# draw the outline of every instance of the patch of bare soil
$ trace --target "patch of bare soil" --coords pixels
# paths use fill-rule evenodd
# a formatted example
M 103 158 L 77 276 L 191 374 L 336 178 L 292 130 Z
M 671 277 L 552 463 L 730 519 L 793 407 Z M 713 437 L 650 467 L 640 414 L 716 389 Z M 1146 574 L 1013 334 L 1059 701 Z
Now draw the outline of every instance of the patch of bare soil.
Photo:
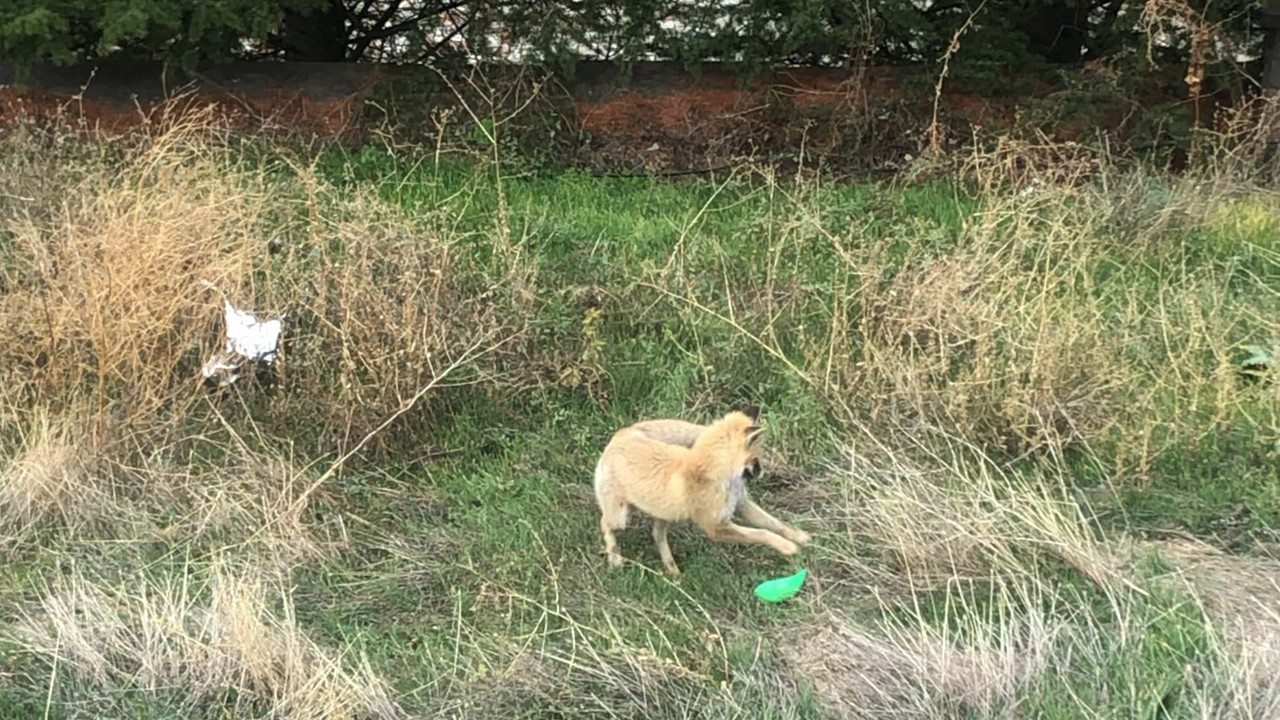
M 230 121 L 233 127 L 251 131 L 268 130 L 296 132 L 329 138 L 345 138 L 353 132 L 360 105 L 358 96 L 323 98 L 312 97 L 300 91 L 275 91 L 259 94 L 200 91 L 157 102 L 137 101 L 133 103 L 111 100 L 81 98 L 63 93 L 16 90 L 10 87 L 0 87 L 0 128 L 24 121 L 46 123 L 69 120 L 83 128 L 113 135 L 125 133 L 153 125 L 158 117 L 171 116 L 174 108 L 193 113 L 212 105 L 215 115 Z

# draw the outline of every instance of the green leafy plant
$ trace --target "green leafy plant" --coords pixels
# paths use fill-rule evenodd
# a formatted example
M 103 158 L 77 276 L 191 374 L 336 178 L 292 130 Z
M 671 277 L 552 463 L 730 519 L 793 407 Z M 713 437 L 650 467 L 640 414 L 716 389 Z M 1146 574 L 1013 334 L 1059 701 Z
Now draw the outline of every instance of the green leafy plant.
M 1245 377 L 1256 380 L 1275 368 L 1277 351 L 1275 347 L 1268 347 L 1256 345 L 1250 345 L 1243 349 L 1250 354 L 1241 364 L 1241 372 Z

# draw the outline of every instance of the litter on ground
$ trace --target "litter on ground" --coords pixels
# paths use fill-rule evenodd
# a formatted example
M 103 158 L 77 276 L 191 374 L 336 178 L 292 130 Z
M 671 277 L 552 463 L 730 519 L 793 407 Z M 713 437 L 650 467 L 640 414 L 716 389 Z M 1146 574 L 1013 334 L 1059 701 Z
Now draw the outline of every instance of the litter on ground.
M 229 384 L 240 377 L 238 371 L 244 362 L 260 362 L 271 364 L 277 356 L 279 341 L 283 328 L 283 318 L 262 319 L 253 312 L 236 308 L 224 294 L 225 347 L 211 356 L 203 366 L 202 373 L 205 378 L 217 378 L 220 386 Z

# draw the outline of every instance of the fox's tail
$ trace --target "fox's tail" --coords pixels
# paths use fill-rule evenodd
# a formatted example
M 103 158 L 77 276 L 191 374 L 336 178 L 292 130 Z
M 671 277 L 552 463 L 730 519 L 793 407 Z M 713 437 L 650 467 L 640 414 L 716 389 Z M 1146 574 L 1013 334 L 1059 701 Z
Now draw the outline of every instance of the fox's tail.
M 597 495 L 599 495 L 607 480 L 607 475 L 608 471 L 602 457 L 597 462 L 594 472 L 594 485 Z

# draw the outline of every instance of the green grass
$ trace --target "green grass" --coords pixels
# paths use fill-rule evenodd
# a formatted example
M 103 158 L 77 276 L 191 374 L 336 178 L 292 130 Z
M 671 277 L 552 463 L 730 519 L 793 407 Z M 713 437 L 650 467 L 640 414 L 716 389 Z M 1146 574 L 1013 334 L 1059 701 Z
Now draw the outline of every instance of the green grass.
M 485 286 L 515 264 L 530 270 L 532 302 L 500 306 L 518 317 L 518 349 L 383 434 L 388 443 L 358 454 L 318 490 L 301 522 L 323 550 L 290 560 L 283 581 L 293 609 L 273 600 L 269 609 L 327 648 L 345 648 L 344 668 L 364 660 L 410 716 L 818 718 L 826 711 L 804 666 L 782 659 L 834 613 L 871 632 L 900 627 L 959 646 L 1039 648 L 1054 661 L 980 704 L 962 703 L 925 670 L 897 678 L 913 701 L 960 716 L 998 716 L 1002 709 L 1037 717 L 1196 717 L 1196 703 L 1214 695 L 1225 661 L 1201 606 L 1158 582 L 1160 567 L 1131 572 L 1132 588 L 1101 588 L 1072 550 L 1094 550 L 1136 528 L 1174 528 L 1219 541 L 1237 547 L 1268 540 L 1277 517 L 1276 404 L 1270 386 L 1238 387 L 1228 377 L 1235 346 L 1277 333 L 1276 217 L 1266 190 L 1201 197 L 1213 212 L 1156 229 L 1162 209 L 1197 198 L 1174 179 L 1142 179 L 1120 190 L 1020 208 L 942 180 L 916 186 L 766 183 L 741 177 L 677 182 L 581 175 L 495 180 L 495 168 L 365 151 L 353 156 L 330 150 L 315 159 L 324 206 L 342 196 L 373 197 L 409 217 L 431 217 L 428 229 L 407 222 L 392 229 L 426 245 L 426 232 L 446 234 L 465 288 Z M 590 481 L 595 458 L 614 429 L 644 417 L 708 419 L 747 399 L 765 407 L 773 472 L 754 493 L 766 507 L 818 535 L 817 545 L 792 560 L 760 547 L 715 545 L 690 527 L 671 534 L 682 579 L 665 579 L 643 518 L 620 537 L 626 568 L 606 570 Z M 257 543 L 250 517 L 191 531 L 198 512 L 143 485 L 114 491 L 141 511 L 121 523 L 47 520 L 25 541 L 5 544 L 0 597 L 35 614 L 49 582 L 78 573 L 111 588 L 208 575 L 217 561 L 252 570 L 278 551 Z M 245 452 L 291 459 L 295 497 L 340 455 L 321 420 L 278 411 L 300 392 L 287 381 L 278 397 L 244 383 L 225 401 L 192 410 L 172 448 L 133 447 L 113 465 L 145 474 L 170 465 L 215 473 Z M 195 704 L 181 691 L 104 686 L 69 660 L 60 669 L 19 634 L 0 629 L 0 717 L 98 717 L 258 717 L 289 713 L 256 688 Z M 1039 478 L 1068 498 L 1099 484 L 1112 484 L 1079 538 L 1035 539 L 1035 512 L 1059 505 L 1018 494 Z M 924 574 L 907 576 L 888 529 L 869 523 L 868 506 L 946 540 L 915 545 Z M 751 595 L 754 584 L 804 566 L 812 578 L 796 602 L 771 607 Z M 919 474 L 838 469 L 851 443 L 876 460 Z M 287 204 L 269 221 L 305 237 L 308 211 Z M 970 503 L 931 508 L 930 498 L 963 498 L 986 468 L 992 484 Z M 255 269 L 262 297 L 280 293 L 275 265 Z M 1064 628 L 1050 638 L 1021 637 L 1034 617 Z M 302 194 L 281 170 L 268 186 L 293 199 Z M 947 556 L 953 542 L 973 539 L 970 557 Z M 1076 526 L 1068 511 L 1046 533 Z M 975 515 L 989 509 L 1001 519 L 986 527 Z M 340 244 L 326 263 L 348 260 Z M 969 272 L 973 287 L 948 286 Z

